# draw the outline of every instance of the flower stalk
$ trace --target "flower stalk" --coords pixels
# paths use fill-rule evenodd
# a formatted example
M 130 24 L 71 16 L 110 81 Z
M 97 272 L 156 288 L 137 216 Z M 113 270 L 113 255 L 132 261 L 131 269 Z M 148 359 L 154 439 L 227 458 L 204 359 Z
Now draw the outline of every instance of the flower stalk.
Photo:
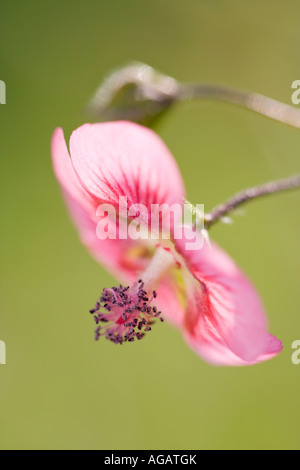
M 199 99 L 203 99 L 221 101 L 239 106 L 255 112 L 272 119 L 296 128 L 300 128 L 300 110 L 292 106 L 267 97 L 260 94 L 226 86 L 217 84 L 201 83 L 181 84 L 177 97 L 177 101 L 181 102 Z
M 300 175 L 296 175 L 291 177 L 267 183 L 260 186 L 249 188 L 238 193 L 230 199 L 214 208 L 211 212 L 205 215 L 204 220 L 204 225 L 205 229 L 209 229 L 220 220 L 242 205 L 252 200 L 260 198 L 269 195 L 289 190 L 300 188 Z
M 87 112 L 98 119 L 109 120 L 128 120 L 150 126 L 154 124 L 158 118 L 172 106 L 177 103 L 201 99 L 221 101 L 242 107 L 296 128 L 300 128 L 300 110 L 295 107 L 264 96 L 260 94 L 223 85 L 206 83 L 181 83 L 173 78 L 159 72 L 146 64 L 140 63 L 132 63 L 112 73 L 100 86 L 87 106 Z

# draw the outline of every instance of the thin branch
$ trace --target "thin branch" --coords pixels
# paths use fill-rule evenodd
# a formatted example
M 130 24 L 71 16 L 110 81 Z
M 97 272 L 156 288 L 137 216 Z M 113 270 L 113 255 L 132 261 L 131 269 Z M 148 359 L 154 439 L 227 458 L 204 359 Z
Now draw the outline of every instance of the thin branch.
M 300 174 L 292 177 L 272 182 L 267 183 L 263 185 L 256 187 L 250 188 L 237 194 L 226 202 L 219 205 L 208 214 L 205 215 L 204 225 L 206 229 L 208 229 L 222 218 L 230 213 L 243 204 L 254 199 L 284 191 L 289 190 L 295 189 L 300 187 Z
M 210 99 L 227 102 L 256 112 L 285 124 L 298 128 L 300 128 L 300 110 L 290 105 L 285 104 L 278 101 L 253 92 L 250 92 L 216 84 L 195 83 L 197 84 L 185 84 L 181 85 L 180 93 L 177 97 L 177 101 L 185 101 L 199 99 Z
M 161 115 L 176 103 L 198 99 L 211 99 L 230 103 L 253 111 L 283 123 L 300 129 L 300 109 L 280 102 L 256 93 L 216 84 L 202 83 L 180 83 L 173 78 L 159 72 L 146 64 L 134 62 L 113 72 L 101 85 L 88 105 L 87 110 L 92 116 L 106 120 L 116 120 L 123 119 L 138 122 L 150 126 L 155 122 L 156 118 Z

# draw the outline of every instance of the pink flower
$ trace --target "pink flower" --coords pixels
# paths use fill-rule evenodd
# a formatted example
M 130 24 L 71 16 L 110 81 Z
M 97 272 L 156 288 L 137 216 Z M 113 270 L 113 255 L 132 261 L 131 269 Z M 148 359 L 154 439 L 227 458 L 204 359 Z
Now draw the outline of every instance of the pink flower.
M 123 282 L 128 285 L 104 290 L 99 300 L 91 311 L 97 324 L 96 337 L 105 336 L 116 344 L 141 339 L 151 328 L 154 319 L 161 318 L 161 310 L 165 317 L 181 330 L 189 345 L 208 362 L 220 365 L 251 365 L 276 356 L 282 349 L 282 343 L 267 332 L 267 324 L 264 309 L 254 287 L 227 254 L 214 244 L 210 248 L 206 243 L 202 249 L 188 251 L 186 242 L 189 238 L 192 228 L 185 227 L 182 240 L 172 237 L 176 220 L 171 228 L 171 240 L 130 239 L 121 235 L 128 231 L 128 220 L 138 217 L 142 227 L 149 229 L 152 221 L 147 216 L 153 204 L 164 205 L 165 214 L 173 204 L 183 205 L 185 194 L 184 184 L 176 163 L 166 146 L 153 131 L 130 122 L 115 122 L 98 124 L 86 124 L 75 131 L 70 138 L 70 157 L 61 128 L 55 131 L 52 142 L 53 165 L 72 218 L 79 232 L 82 241 L 94 257 Z M 108 204 L 116 210 L 118 235 L 116 239 L 99 239 L 96 232 L 99 221 L 98 207 L 102 204 Z M 115 221 L 111 215 L 102 213 L 109 230 Z M 120 212 L 119 197 L 127 197 L 125 206 Z M 133 214 L 129 212 L 132 205 L 139 205 L 138 213 Z M 164 230 L 163 223 L 159 217 L 154 223 L 161 222 L 160 233 Z M 124 215 L 127 220 L 125 225 L 121 222 Z

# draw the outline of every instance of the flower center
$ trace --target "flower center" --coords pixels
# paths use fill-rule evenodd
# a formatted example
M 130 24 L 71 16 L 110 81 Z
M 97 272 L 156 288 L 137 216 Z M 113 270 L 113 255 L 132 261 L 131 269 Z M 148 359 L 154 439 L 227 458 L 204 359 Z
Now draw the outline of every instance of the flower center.
M 144 288 L 144 282 L 140 279 L 132 288 L 122 286 L 104 289 L 101 296 L 94 309 L 89 311 L 94 317 L 97 327 L 95 331 L 95 340 L 99 340 L 101 336 L 104 336 L 115 344 L 122 344 L 127 341 L 132 343 L 135 339 L 140 340 L 144 337 L 146 332 L 151 331 L 151 327 L 155 318 L 159 318 L 162 322 L 161 312 L 154 306 L 150 305 L 153 300 L 157 295 L 155 289 L 150 296 Z
M 155 288 L 166 272 L 176 264 L 176 260 L 170 248 L 166 248 L 158 245 L 155 254 L 143 274 L 141 279 L 134 283 L 132 287 L 124 287 L 122 286 L 104 289 L 100 298 L 97 302 L 95 306 L 90 312 L 94 317 L 97 327 L 95 331 L 95 339 L 99 340 L 102 335 L 116 344 L 122 344 L 127 341 L 132 342 L 136 339 L 139 340 L 143 338 L 146 332 L 150 331 L 155 319 L 158 318 L 162 321 L 161 313 L 152 303 L 157 296 Z

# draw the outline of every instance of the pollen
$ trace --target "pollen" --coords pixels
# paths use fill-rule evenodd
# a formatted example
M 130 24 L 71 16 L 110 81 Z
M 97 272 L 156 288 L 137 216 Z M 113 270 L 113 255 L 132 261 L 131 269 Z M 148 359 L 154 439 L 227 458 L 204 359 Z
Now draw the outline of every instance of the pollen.
M 95 306 L 90 312 L 93 316 L 97 326 L 95 332 L 95 340 L 98 341 L 102 336 L 116 344 L 122 345 L 125 342 L 132 342 L 144 338 L 145 334 L 150 331 L 155 319 L 163 320 L 161 313 L 156 307 L 152 305 L 152 301 L 158 297 L 156 291 L 147 292 L 144 288 L 144 283 L 141 279 L 131 287 L 123 287 L 121 284 L 119 287 L 105 288 Z

